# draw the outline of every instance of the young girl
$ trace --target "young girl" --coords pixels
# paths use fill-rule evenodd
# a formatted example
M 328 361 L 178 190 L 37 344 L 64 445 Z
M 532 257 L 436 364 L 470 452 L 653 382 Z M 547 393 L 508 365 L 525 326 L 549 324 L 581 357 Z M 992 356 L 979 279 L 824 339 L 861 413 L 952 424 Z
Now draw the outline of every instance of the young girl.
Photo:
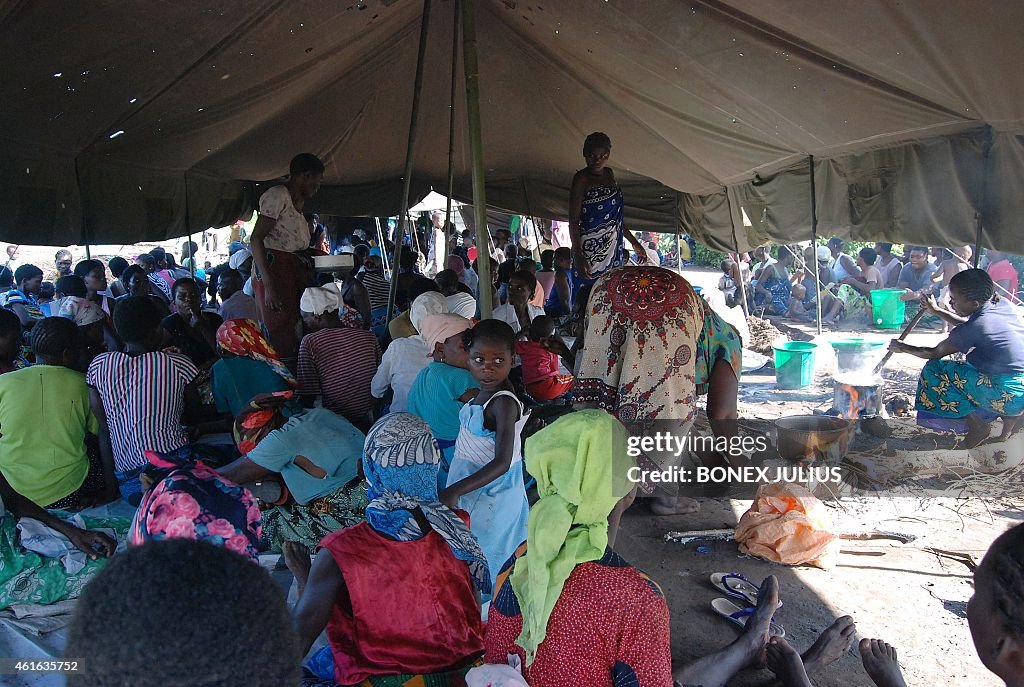
M 459 507 L 469 512 L 471 528 L 487 558 L 492 585 L 504 564 L 526 538 L 529 508 L 523 478 L 520 434 L 528 418 L 519 399 L 510 391 L 507 381 L 514 357 L 515 333 L 507 323 L 496 320 L 484 320 L 464 335 L 464 343 L 469 351 L 469 370 L 480 388 L 475 398 L 460 411 L 460 429 L 446 487 L 440 495 L 440 500 L 451 508 Z

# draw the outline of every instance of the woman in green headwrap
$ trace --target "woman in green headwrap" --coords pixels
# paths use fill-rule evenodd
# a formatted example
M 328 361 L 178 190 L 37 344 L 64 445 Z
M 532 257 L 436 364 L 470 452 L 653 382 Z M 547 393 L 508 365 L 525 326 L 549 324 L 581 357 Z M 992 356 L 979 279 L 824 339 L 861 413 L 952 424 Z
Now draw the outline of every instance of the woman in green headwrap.
M 524 676 L 531 685 L 555 686 L 559 685 L 671 687 L 675 681 L 685 684 L 722 685 L 738 671 L 753 664 L 767 644 L 771 617 L 779 599 L 774 576 L 763 581 L 761 595 L 742 635 L 722 650 L 673 671 L 671 656 L 669 610 L 659 586 L 612 551 L 621 515 L 632 502 L 635 491 L 633 461 L 627 454 L 627 431 L 621 423 L 603 410 L 585 410 L 565 415 L 527 440 L 524 452 L 527 471 L 536 478 L 539 498 L 529 513 L 528 538 L 497 576 L 485 640 L 485 663 L 505 664 L 511 654 L 523 658 Z

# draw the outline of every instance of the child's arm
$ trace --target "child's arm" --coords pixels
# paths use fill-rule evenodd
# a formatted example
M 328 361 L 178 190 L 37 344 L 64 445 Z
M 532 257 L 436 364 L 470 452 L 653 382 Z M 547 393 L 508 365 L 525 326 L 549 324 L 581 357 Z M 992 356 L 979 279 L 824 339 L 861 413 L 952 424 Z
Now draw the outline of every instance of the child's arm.
M 90 407 L 99 424 L 97 433 L 105 488 L 104 493 L 104 499 L 109 502 L 120 499 L 120 494 L 115 474 L 115 467 L 107 419 L 101 397 L 95 388 L 89 386 Z
M 572 370 L 575 366 L 575 354 L 569 348 L 561 338 L 557 336 L 547 337 L 541 342 L 544 348 L 564 359 L 567 363 L 567 367 Z
M 492 401 L 485 410 L 485 426 L 494 426 L 496 434 L 494 459 L 473 474 L 449 486 L 439 494 L 440 501 L 452 509 L 456 507 L 461 496 L 487 485 L 505 474 L 510 469 L 514 444 L 516 423 L 519 418 L 519 406 L 512 398 L 502 396 Z

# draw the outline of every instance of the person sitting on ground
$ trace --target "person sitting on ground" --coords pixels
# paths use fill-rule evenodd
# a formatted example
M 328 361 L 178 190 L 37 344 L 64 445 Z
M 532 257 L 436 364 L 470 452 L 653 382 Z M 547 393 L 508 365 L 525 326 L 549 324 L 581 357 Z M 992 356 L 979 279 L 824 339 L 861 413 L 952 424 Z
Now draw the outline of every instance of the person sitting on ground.
M 822 320 L 831 325 L 841 316 L 844 320 L 859 324 L 866 324 L 872 321 L 870 295 L 872 291 L 881 288 L 882 275 L 874 265 L 877 255 L 871 247 L 864 247 L 858 254 L 857 265 L 861 276 L 848 275 L 842 279 L 836 293 L 836 302 Z
M 358 279 L 366 289 L 370 301 L 371 313 L 371 319 L 370 330 L 378 337 L 383 336 L 389 318 L 388 307 L 390 284 L 383 271 L 381 256 L 368 255 L 364 262 L 364 270 Z
M 98 260 L 84 260 L 75 265 L 74 274 L 82 278 L 87 288 L 87 298 L 99 306 L 105 315 L 105 319 L 103 327 L 106 350 L 110 351 L 121 350 L 122 344 L 116 333 L 112 318 L 113 313 L 116 303 L 109 293 L 105 266 Z
M 114 256 L 108 262 L 108 267 L 114 279 L 109 283 L 109 293 L 115 300 L 120 297 L 127 294 L 127 290 L 121 278 L 124 272 L 129 266 L 128 261 L 124 258 L 120 256 Z
M 49 605 L 78 597 L 86 586 L 107 563 L 107 559 L 114 554 L 117 543 L 104 532 L 80 528 L 48 512 L 12 487 L 0 471 L 0 561 L 0 610 L 16 604 Z M 69 573 L 60 557 L 49 557 L 26 549 L 22 544 L 22 534 L 17 523 L 36 529 L 36 523 L 26 523 L 25 519 L 31 519 L 67 538 L 74 547 L 85 554 L 84 567 L 74 573 Z M 122 519 L 102 519 L 88 518 L 85 523 L 91 528 L 112 528 L 118 536 L 123 536 L 127 523 Z
M 198 367 L 210 365 L 217 360 L 217 350 L 216 333 L 223 321 L 219 315 L 201 310 L 200 301 L 200 289 L 196 282 L 188 276 L 175 281 L 172 290 L 176 312 L 163 319 L 161 324 L 167 335 L 169 344 L 185 355 Z
M 949 289 L 953 312 L 941 309 L 931 295 L 922 298 L 922 306 L 954 326 L 948 337 L 933 347 L 921 347 L 894 340 L 889 343 L 890 351 L 907 353 L 927 360 L 919 380 L 915 406 L 919 412 L 918 421 L 923 420 L 920 411 L 943 418 L 966 418 L 969 430 L 961 445 L 970 449 L 989 437 L 992 414 L 1003 417 L 1003 440 L 1021 427 L 1024 410 L 1024 321 L 1011 303 L 997 295 L 991 277 L 982 269 L 969 269 L 952 277 Z M 956 352 L 966 353 L 966 362 L 942 359 Z
M 162 319 L 170 314 L 168 303 L 149 280 L 143 268 L 136 265 L 130 265 L 122 274 L 122 279 L 128 292 L 125 296 L 118 298 L 118 302 L 131 296 L 148 298 L 152 300 L 159 310 Z
M 849 255 L 843 252 L 845 245 L 845 241 L 838 237 L 833 237 L 828 241 L 827 246 L 830 251 L 832 258 L 829 266 L 832 271 L 833 281 L 837 284 L 841 284 L 846 277 L 850 276 L 861 277 L 861 272 L 854 259 Z
M 724 295 L 727 307 L 733 307 L 737 302 L 737 291 L 736 282 L 733 277 L 736 267 L 736 263 L 731 260 L 725 260 L 720 263 L 722 275 L 719 279 L 717 287 Z
M 267 506 L 262 515 L 263 531 L 261 549 L 280 553 L 284 541 L 296 541 L 308 547 L 316 546 L 327 534 L 362 521 L 367 501 L 365 485 L 358 474 L 364 435 L 347 420 L 324 408 L 303 409 L 296 402 L 293 390 L 254 397 L 236 419 L 235 434 L 242 457 L 217 470 L 223 477 L 248 489 Z
M 285 545 L 285 559 L 297 580 L 300 596 L 292 614 L 303 650 L 307 650 L 326 626 L 330 645 L 323 651 L 333 655 L 333 674 L 320 676 L 344 685 L 377 683 L 387 675 L 388 684 L 462 684 L 461 678 L 483 652 L 483 629 L 476 595 L 491 591 L 486 560 L 461 511 L 452 511 L 438 500 L 437 477 L 440 456 L 430 428 L 420 418 L 406 413 L 392 413 L 378 421 L 367 436 L 362 461 L 371 500 L 366 509 L 367 521 L 326 536 L 311 567 L 308 551 L 290 543 Z
M 143 451 L 154 450 L 163 453 L 173 453 L 189 444 L 189 438 L 182 424 L 183 414 L 193 403 L 186 404 L 186 391 L 199 372 L 187 356 L 162 351 L 165 333 L 160 324 L 160 311 L 151 298 L 133 296 L 117 303 L 114 320 L 117 333 L 125 343 L 125 351 L 99 354 L 89 366 L 86 379 L 90 389 L 90 404 L 99 424 L 99 443 L 104 463 L 113 462 L 122 497 L 133 505 L 137 505 L 141 490 L 139 475 L 148 463 Z
M 508 323 L 517 335 L 528 332 L 533 319 L 545 315 L 544 309 L 531 303 L 530 299 L 536 288 L 536 278 L 529 271 L 521 270 L 513 273 L 509 280 L 508 287 L 509 303 L 494 308 L 492 318 Z
M 572 388 L 574 377 L 570 374 L 560 374 L 559 369 L 559 357 L 565 357 L 569 369 L 574 368 L 574 356 L 562 339 L 555 334 L 555 319 L 545 315 L 534 318 L 529 330 L 528 340 L 516 341 L 516 353 L 521 358 L 522 376 L 526 392 L 536 401 L 550 401 L 562 396 Z
M 470 319 L 451 313 L 426 316 L 422 323 L 421 334 L 432 362 L 420 371 L 410 388 L 408 396 L 408 411 L 424 420 L 432 430 L 442 455 L 438 476 L 439 488 L 444 489 L 460 428 L 459 415 L 463 406 L 477 394 L 478 384 L 468 370 L 468 353 L 461 336 L 473 326 Z
M 4 427 L 0 441 L 0 468 L 15 490 L 39 505 L 48 508 L 77 510 L 119 498 L 113 462 L 104 460 L 93 443 L 91 451 L 87 446 L 86 434 L 98 434 L 98 422 L 91 409 L 85 376 L 71 368 L 78 362 L 80 342 L 79 328 L 70 320 L 58 317 L 41 320 L 32 331 L 32 346 L 36 359 L 36 365 L 0 376 L 0 426 Z M 39 408 L 46 409 L 46 431 L 39 431 Z
M 107 351 L 105 336 L 106 316 L 97 304 L 87 298 L 87 289 L 83 279 L 74 275 L 68 275 L 58 279 L 56 290 L 57 299 L 54 315 L 72 320 L 79 327 L 80 336 L 81 359 L 71 367 L 80 370 L 85 370 L 94 358 L 101 353 Z
M 68 678 L 69 687 L 129 684 L 135 687 L 282 687 L 299 684 L 301 656 L 284 595 L 269 573 L 240 555 L 205 542 L 178 539 L 151 542 L 115 557 L 81 595 L 71 623 L 65 657 L 80 659 L 79 670 Z M 144 590 L 145 603 L 139 603 L 138 598 L 125 590 Z M 145 657 L 139 656 L 140 647 L 145 647 Z
M 151 253 L 145 253 L 138 256 L 136 260 L 136 265 L 143 269 L 151 285 L 150 292 L 164 300 L 165 305 L 169 305 L 173 300 L 170 290 L 170 285 L 156 273 L 157 265 L 156 259 Z
M 905 292 L 898 297 L 907 304 L 905 315 L 908 320 L 918 313 L 920 306 L 921 298 L 929 296 L 934 292 L 934 286 L 931 280 L 937 268 L 928 261 L 929 252 L 927 247 L 921 246 L 912 246 L 909 250 L 910 262 L 901 268 L 897 286 Z
M 389 412 L 404 412 L 408 406 L 408 397 L 413 383 L 421 370 L 428 364 L 430 357 L 426 342 L 420 334 L 394 339 L 383 354 L 381 362 L 371 382 L 371 394 L 376 398 L 383 398 L 390 388 L 392 392 Z M 447 302 L 436 289 L 436 283 L 424 277 L 423 281 L 434 289 L 416 296 L 409 311 L 412 326 L 418 333 L 418 328 L 423 326 L 423 321 L 430 315 L 447 313 Z
M 546 301 L 546 293 L 538 280 L 536 285 L 529 301 L 530 305 L 543 309 Z M 537 265 L 531 256 L 517 259 L 517 271 L 521 270 L 528 272 L 537 278 Z
M 43 277 L 43 271 L 34 265 L 26 264 L 17 268 L 14 273 L 15 288 L 8 290 L 0 299 L 0 307 L 11 311 L 18 317 L 23 329 L 27 332 L 39 321 L 43 319 L 43 315 L 39 308 L 38 301 L 38 295 Z
M 372 423 L 370 416 L 374 403 L 371 391 L 371 382 L 381 360 L 380 346 L 374 334 L 362 328 L 362 319 L 356 311 L 341 302 L 341 295 L 334 287 L 312 287 L 305 290 L 300 302 L 303 320 L 309 333 L 301 341 L 298 357 L 298 379 L 302 403 L 311 408 L 317 399 L 321 399 L 323 407 L 346 418 L 362 431 L 366 431 Z
M 54 283 L 49 281 L 43 280 L 40 285 L 40 290 L 38 296 L 38 304 L 45 317 L 52 316 L 50 309 L 51 305 L 55 298 L 56 293 Z
M 242 289 L 244 283 L 241 273 L 231 268 L 221 271 L 218 277 L 217 295 L 220 302 L 218 313 L 223 321 L 238 319 L 259 321 L 256 303 L 254 298 L 244 293 Z
M 760 272 L 755 288 L 755 294 L 754 298 L 756 307 L 764 307 L 767 314 L 774 315 L 783 315 L 788 311 L 791 292 L 790 276 L 787 270 L 793 259 L 792 252 L 784 247 L 779 252 L 778 259 L 764 266 Z
M 55 254 L 55 266 L 59 277 L 66 276 L 72 274 L 73 257 L 70 251 L 66 249 L 60 249 Z
M 1017 271 L 1009 260 L 1004 252 L 987 249 L 986 254 L 989 261 L 986 270 L 995 284 L 999 295 L 1013 303 L 1018 303 L 1017 293 L 1019 281 L 1019 276 Z
M 903 267 L 903 263 L 895 256 L 892 253 L 893 243 L 875 242 L 874 248 L 878 256 L 874 266 L 879 269 L 883 279 L 883 288 L 897 288 L 900 273 Z
M 759 246 L 753 250 L 751 259 L 750 272 L 752 281 L 759 281 L 765 268 L 777 262 L 777 260 L 770 255 L 770 246 Z
M 460 283 L 454 271 L 450 270 L 442 270 L 434 278 L 441 292 L 446 298 L 448 305 L 449 312 L 457 314 L 467 318 L 473 318 L 476 314 L 478 307 L 478 301 L 472 294 L 468 293 L 468 287 Z
M 433 280 L 416 275 L 414 280 L 408 286 L 404 294 L 405 303 L 399 306 L 402 311 L 400 315 L 391 320 L 388 330 L 392 343 L 399 339 L 416 335 L 418 331 L 412 321 L 412 304 L 420 295 L 430 292 L 436 292 L 440 297 L 440 289 Z M 446 303 L 443 312 L 448 312 Z M 430 301 L 434 303 L 438 301 Z
M 149 541 L 180 539 L 203 541 L 235 552 L 258 564 L 261 535 L 261 515 L 257 501 L 247 489 L 224 478 L 187 448 L 172 454 L 146 452 L 149 465 L 144 474 L 148 487 L 136 512 L 128 533 L 129 546 L 140 546 Z
M 478 291 L 479 283 L 479 278 L 470 266 L 469 268 L 460 256 L 454 255 L 449 255 L 447 262 L 447 269 L 452 270 L 456 275 L 459 282 L 467 287 L 470 293 L 475 295 Z
M 970 267 L 969 258 L 971 251 L 969 246 L 964 245 L 951 249 L 947 248 L 941 249 L 941 261 L 937 264 L 936 271 L 932 278 L 934 288 L 938 289 L 937 303 L 944 309 L 950 310 L 948 286 L 952 277 Z M 949 323 L 943 321 L 943 332 L 949 332 Z
M 554 269 L 555 273 L 545 306 L 546 315 L 563 320 L 571 315 L 573 302 L 572 298 L 574 291 L 572 279 L 572 250 L 567 247 L 560 247 L 554 251 Z
M 245 319 L 226 320 L 218 329 L 216 337 L 221 359 L 214 363 L 211 369 L 211 388 L 217 410 L 236 418 L 254 396 L 298 388 L 298 382 L 263 335 L 256 321 Z
M 541 262 L 541 268 L 534 274 L 544 292 L 544 303 L 545 307 L 554 285 L 556 275 L 555 266 L 555 251 L 551 249 L 542 251 L 540 258 Z M 569 257 L 571 267 L 571 251 Z
M 31 364 L 24 355 L 22 344 L 22 328 L 21 323 L 17 316 L 10 310 L 0 309 L 0 374 L 4 374 L 30 366 Z

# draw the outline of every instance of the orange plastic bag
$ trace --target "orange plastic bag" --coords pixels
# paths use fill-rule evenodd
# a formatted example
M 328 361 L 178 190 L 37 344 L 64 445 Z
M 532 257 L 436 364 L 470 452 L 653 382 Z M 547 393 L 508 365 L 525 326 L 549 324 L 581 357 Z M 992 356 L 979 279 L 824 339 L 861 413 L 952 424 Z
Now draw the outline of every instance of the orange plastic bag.
M 827 569 L 834 565 L 838 544 L 838 536 L 832 532 L 831 517 L 823 503 L 805 488 L 797 484 L 778 482 L 760 486 L 751 508 L 741 516 L 734 535 L 741 552 L 788 565 L 808 564 Z

